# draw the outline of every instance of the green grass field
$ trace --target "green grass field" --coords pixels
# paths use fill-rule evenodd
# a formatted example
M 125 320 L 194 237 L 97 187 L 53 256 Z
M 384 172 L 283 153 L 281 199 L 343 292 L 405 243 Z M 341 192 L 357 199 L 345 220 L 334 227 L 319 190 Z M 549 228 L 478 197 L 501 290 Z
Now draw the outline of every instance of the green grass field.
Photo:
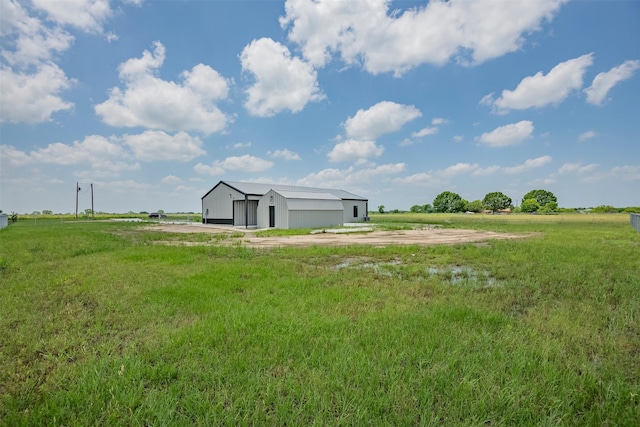
M 439 223 L 444 226 L 533 234 L 531 238 L 449 246 L 322 247 L 258 250 L 235 244 L 218 245 L 211 236 L 143 231 L 138 224 L 27 219 L 0 231 L 0 425 L 461 425 L 586 425 L 637 426 L 640 419 L 640 234 L 629 225 L 629 215 L 512 216 L 373 215 L 373 221 L 393 228 L 415 223 Z M 210 239 L 210 245 L 180 245 Z M 157 245 L 157 240 L 170 240 L 177 245 Z

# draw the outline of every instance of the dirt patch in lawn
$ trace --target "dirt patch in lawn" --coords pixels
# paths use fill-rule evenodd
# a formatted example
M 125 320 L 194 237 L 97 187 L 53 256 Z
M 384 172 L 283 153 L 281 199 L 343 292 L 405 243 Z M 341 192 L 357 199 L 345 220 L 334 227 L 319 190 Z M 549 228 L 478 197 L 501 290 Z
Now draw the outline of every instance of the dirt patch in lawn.
M 146 228 L 151 230 L 175 233 L 225 233 L 238 235 L 240 231 L 244 235 L 232 238 L 216 240 L 215 244 L 235 244 L 240 243 L 250 247 L 257 247 L 270 248 L 277 247 L 332 246 L 369 245 L 377 247 L 392 245 L 429 245 L 483 242 L 496 239 L 514 239 L 527 237 L 529 235 L 500 233 L 487 231 L 473 230 L 431 228 L 408 230 L 386 231 L 372 231 L 364 233 L 323 233 L 288 236 L 279 236 L 257 237 L 253 231 L 232 227 L 197 224 L 158 224 Z M 195 242 L 192 244 L 212 244 L 205 242 Z

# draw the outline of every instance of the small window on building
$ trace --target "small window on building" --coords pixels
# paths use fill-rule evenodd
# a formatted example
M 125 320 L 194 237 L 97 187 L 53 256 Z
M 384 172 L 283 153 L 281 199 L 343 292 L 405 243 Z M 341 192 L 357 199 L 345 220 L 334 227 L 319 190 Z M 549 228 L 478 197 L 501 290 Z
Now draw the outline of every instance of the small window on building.
M 358 206 L 353 206 L 353 217 L 356 218 L 358 217 Z

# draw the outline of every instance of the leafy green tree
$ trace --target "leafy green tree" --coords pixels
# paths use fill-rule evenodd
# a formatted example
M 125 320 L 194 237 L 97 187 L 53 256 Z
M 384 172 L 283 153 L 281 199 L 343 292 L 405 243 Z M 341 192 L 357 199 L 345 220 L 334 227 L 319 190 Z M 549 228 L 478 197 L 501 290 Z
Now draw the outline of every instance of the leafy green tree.
M 410 207 L 410 212 L 415 213 L 422 213 L 424 212 L 423 207 L 422 205 L 414 205 Z
M 430 204 L 427 204 L 423 205 L 423 211 L 426 213 L 432 213 L 434 211 L 432 205 Z
M 521 205 L 521 211 L 525 213 L 531 213 L 536 212 L 540 209 L 540 205 L 539 204 L 535 198 L 524 199 Z
M 549 213 L 556 212 L 558 208 L 558 206 L 556 202 L 550 201 L 552 202 L 548 202 L 544 207 L 542 207 L 540 211 L 544 213 Z
M 378 212 L 382 214 L 383 212 L 384 214 L 385 206 L 383 205 L 379 205 L 378 208 Z
M 483 206 L 482 201 L 478 200 L 476 200 L 466 203 L 465 210 L 465 211 L 470 212 L 481 212 L 483 208 Z
M 434 199 L 433 204 L 433 208 L 435 212 L 447 213 L 451 213 L 460 212 L 464 211 L 465 206 L 465 202 L 459 194 L 448 191 L 446 191 L 441 193 Z
M 532 190 L 523 196 L 522 203 L 528 199 L 535 199 L 542 210 L 548 203 L 552 202 L 556 203 L 556 209 L 557 207 L 557 199 L 555 195 L 551 192 L 543 189 L 536 190 Z
M 54 213 L 50 210 L 42 210 L 42 214 L 45 215 L 50 215 Z
M 511 206 L 512 202 L 511 198 L 510 198 L 501 192 L 493 192 L 486 194 L 482 202 L 484 208 L 495 212 L 500 210 L 509 208 Z

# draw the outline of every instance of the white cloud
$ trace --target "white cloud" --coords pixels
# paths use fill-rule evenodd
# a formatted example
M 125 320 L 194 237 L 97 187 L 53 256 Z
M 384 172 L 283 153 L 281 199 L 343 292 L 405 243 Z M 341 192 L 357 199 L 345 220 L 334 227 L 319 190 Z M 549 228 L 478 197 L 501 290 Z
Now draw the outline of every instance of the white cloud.
M 86 136 L 83 141 L 76 141 L 70 145 L 62 143 L 54 143 L 50 144 L 46 147 L 30 152 L 30 156 L 33 161 L 39 163 L 46 163 L 62 165 L 94 164 L 99 164 L 109 159 L 114 159 L 127 155 L 121 146 L 106 138 L 98 135 Z
M 60 68 L 54 64 L 42 65 L 34 74 L 17 73 L 6 67 L 0 68 L 0 91 L 2 95 L 2 101 L 0 105 L 0 122 L 25 123 L 38 123 L 50 120 L 52 114 L 57 112 L 71 109 L 73 104 L 62 99 L 59 95 L 64 89 L 68 89 L 73 82 L 68 79 Z
M 298 154 L 287 149 L 283 149 L 281 150 L 269 151 L 267 154 L 273 158 L 281 158 L 285 160 L 300 160 L 300 156 Z
M 37 123 L 51 120 L 51 115 L 57 112 L 71 109 L 74 104 L 62 99 L 61 92 L 74 84 L 58 66 L 51 61 L 55 53 L 65 51 L 72 43 L 73 37 L 61 28 L 50 28 L 38 19 L 30 16 L 20 3 L 12 1 L 3 1 L 0 17 L 0 35 L 2 42 L 0 46 L 0 54 L 8 65 L 2 65 L 0 69 L 0 91 L 2 98 L 0 105 L 0 122 L 25 123 Z
M 598 135 L 595 131 L 591 130 L 589 130 L 579 135 L 578 139 L 580 140 L 578 141 L 584 141 L 595 137 Z
M 402 147 L 410 146 L 410 145 L 414 144 L 414 141 L 408 138 L 404 138 L 403 140 L 399 142 L 399 146 Z
M 319 101 L 326 97 L 321 92 L 317 82 L 317 73 L 311 65 L 296 57 L 292 57 L 287 47 L 268 38 L 262 38 L 253 41 L 245 47 L 240 56 L 243 71 L 252 74 L 255 79 L 254 84 L 245 91 L 248 96 L 245 107 L 251 115 L 263 117 L 269 117 L 287 109 L 295 114 L 300 111 L 310 102 Z
M 95 106 L 95 110 L 104 122 L 112 126 L 133 127 L 140 126 L 148 128 L 169 131 L 197 131 L 206 135 L 224 130 L 230 119 L 216 106 L 215 102 L 226 99 L 228 95 L 228 82 L 219 73 L 208 66 L 201 64 L 196 65 L 189 71 L 182 71 L 183 83 L 163 80 L 156 76 L 158 68 L 163 64 L 165 57 L 165 47 L 159 42 L 154 42 L 153 53 L 145 50 L 141 58 L 132 58 L 119 65 L 119 76 L 125 87 L 124 90 L 114 86 L 109 92 L 109 98 L 104 102 Z
M 573 92 L 578 90 L 582 87 L 585 70 L 593 63 L 593 54 L 590 53 L 558 64 L 546 76 L 539 72 L 532 76 L 525 77 L 514 90 L 503 90 L 501 97 L 494 100 L 492 94 L 486 95 L 480 102 L 485 105 L 492 106 L 495 113 L 505 114 L 510 110 L 522 110 L 530 108 L 540 108 L 552 104 L 557 105 L 563 101 Z
M 536 158 L 527 160 L 522 164 L 510 167 L 501 168 L 505 173 L 512 174 L 516 174 L 525 172 L 529 170 L 541 167 L 553 161 L 551 156 L 546 155 Z
M 585 89 L 584 91 L 587 95 L 587 102 L 596 105 L 601 105 L 604 101 L 609 91 L 618 83 L 632 77 L 635 71 L 640 68 L 640 60 L 627 60 L 622 64 L 606 72 L 599 73 L 594 79 L 590 87 Z
M 403 105 L 388 101 L 382 101 L 365 110 L 359 109 L 354 117 L 348 118 L 344 124 L 345 129 L 348 136 L 355 139 L 366 140 L 374 140 L 381 135 L 397 131 L 405 124 L 410 121 L 422 116 L 421 112 L 415 107 L 411 105 Z
M 327 155 L 330 161 L 334 162 L 355 161 L 361 159 L 366 159 L 372 157 L 378 157 L 384 152 L 384 147 L 378 145 L 373 141 L 362 141 L 351 139 L 335 144 L 333 149 Z
M 441 118 L 433 118 L 432 121 L 432 125 L 436 126 L 444 124 L 447 124 L 449 121 L 447 119 Z
M 50 28 L 37 18 L 30 16 L 26 10 L 17 2 L 11 1 L 2 1 L 2 14 L 0 14 L 0 36 L 5 37 L 0 52 L 10 65 L 15 66 L 42 65 L 49 62 L 55 52 L 62 52 L 68 49 L 75 38 L 59 27 Z M 15 50 L 9 50 L 11 46 Z
M 462 174 L 469 173 L 473 172 L 479 169 L 479 165 L 476 163 L 472 164 L 466 163 L 458 163 L 448 167 L 439 173 L 449 176 Z
M 374 165 L 359 169 L 352 166 L 346 169 L 337 169 L 331 168 L 322 170 L 319 172 L 310 174 L 299 180 L 297 180 L 296 185 L 328 188 L 342 188 L 355 187 L 361 185 L 369 185 L 372 181 L 379 182 L 384 181 L 395 175 L 404 171 L 406 167 L 406 163 L 391 163 L 393 164 Z
M 440 182 L 438 178 L 431 173 L 421 172 L 423 173 L 418 173 L 407 176 L 394 179 L 393 182 L 397 184 L 408 185 L 433 186 Z
M 598 166 L 595 164 L 582 165 L 581 163 L 566 163 L 561 166 L 558 170 L 558 174 L 562 175 L 569 174 L 574 174 L 581 175 L 593 172 Z
M 412 137 L 417 138 L 435 134 L 439 131 L 437 127 L 427 127 L 420 130 L 421 131 L 414 132 L 412 133 Z
M 252 145 L 251 141 L 246 143 L 237 143 L 233 144 L 233 148 L 235 149 L 250 148 Z
M 103 24 L 112 14 L 108 0 L 80 0 L 70 1 L 32 0 L 33 5 L 38 9 L 46 11 L 49 19 L 61 25 L 67 25 L 75 27 L 87 32 L 103 33 Z
M 453 138 L 454 141 L 456 142 L 460 142 L 464 140 L 464 136 L 460 135 L 455 135 Z
M 518 144 L 526 139 L 531 137 L 534 127 L 532 121 L 520 121 L 520 122 L 499 127 L 488 133 L 484 133 L 480 136 L 474 139 L 491 147 L 500 147 Z
M 495 165 L 483 168 L 479 168 L 473 171 L 471 175 L 474 176 L 486 176 L 495 174 L 501 171 L 502 167 Z
M 612 176 L 625 181 L 632 180 L 640 180 L 640 165 L 626 165 L 624 166 L 620 166 L 612 168 L 610 172 Z
M 161 182 L 167 184 L 179 184 L 183 183 L 183 180 L 180 178 L 176 176 L 172 175 L 169 175 L 162 178 Z
M 207 165 L 201 163 L 197 163 L 193 168 L 194 171 L 201 174 L 205 174 L 213 176 L 220 175 L 224 174 L 226 170 L 217 164 Z
M 212 175 L 219 175 L 224 174 L 227 170 L 247 172 L 255 173 L 264 171 L 273 167 L 273 162 L 257 157 L 249 155 L 245 155 L 241 156 L 235 156 L 229 157 L 221 161 L 215 161 L 210 165 L 199 163 L 192 169 L 198 173 Z
M 32 162 L 31 157 L 27 154 L 17 149 L 11 145 L 0 145 L 0 161 L 3 167 L 1 168 L 6 170 L 6 165 L 13 166 L 22 166 Z
M 249 172 L 260 172 L 269 169 L 273 166 L 273 162 L 257 157 L 249 155 L 244 155 L 242 156 L 235 156 L 229 157 L 220 163 L 223 168 L 229 170 Z
M 343 62 L 349 65 L 360 64 L 372 74 L 391 72 L 398 76 L 416 66 L 426 63 L 442 65 L 452 58 L 463 64 L 478 64 L 517 50 L 525 43 L 524 35 L 539 30 L 542 23 L 551 20 L 565 0 L 510 2 L 431 1 L 424 6 L 408 9 L 403 12 L 389 11 L 390 1 L 380 0 L 350 2 L 326 0 L 290 0 L 285 3 L 285 15 L 280 19 L 281 27 L 289 29 L 288 38 L 301 47 L 304 57 L 316 66 L 323 66 L 331 60 L 334 53 L 339 55 Z
M 146 131 L 136 135 L 123 135 L 121 139 L 124 143 L 130 147 L 138 159 L 148 162 L 161 160 L 162 161 L 177 161 L 186 162 L 207 153 L 202 148 L 203 142 L 197 137 L 193 137 L 184 132 L 179 132 L 174 135 L 170 135 L 162 131 Z

